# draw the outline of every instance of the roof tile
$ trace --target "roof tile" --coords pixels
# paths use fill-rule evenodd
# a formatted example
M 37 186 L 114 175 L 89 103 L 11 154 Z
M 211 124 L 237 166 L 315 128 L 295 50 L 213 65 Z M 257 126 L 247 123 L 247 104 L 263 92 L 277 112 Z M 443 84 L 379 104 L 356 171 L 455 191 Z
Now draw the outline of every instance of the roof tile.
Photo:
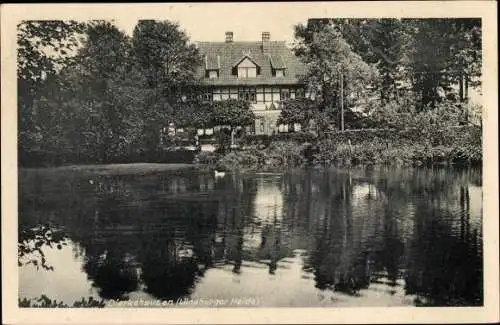
M 285 63 L 282 55 L 270 55 L 270 59 L 271 65 L 273 69 L 286 69 L 286 65 Z
M 205 69 L 208 70 L 213 70 L 220 69 L 220 59 L 219 55 L 209 54 L 211 55 L 205 55 L 205 62 L 206 64 Z
M 262 42 L 258 41 L 256 42 L 199 42 L 198 47 L 200 51 L 206 57 L 205 66 L 199 70 L 199 76 L 204 84 L 217 85 L 251 85 L 268 84 L 272 85 L 287 84 L 295 84 L 299 83 L 299 78 L 305 72 L 305 67 L 294 54 L 286 45 L 284 41 L 270 41 L 266 43 L 265 51 L 263 51 Z M 234 64 L 248 57 L 260 67 L 260 75 L 254 78 L 248 78 L 242 79 L 232 74 Z M 204 69 L 214 69 L 216 68 L 220 69 L 218 79 L 206 79 Z M 273 76 L 272 69 L 281 69 L 286 67 L 287 71 L 284 77 L 277 78 Z

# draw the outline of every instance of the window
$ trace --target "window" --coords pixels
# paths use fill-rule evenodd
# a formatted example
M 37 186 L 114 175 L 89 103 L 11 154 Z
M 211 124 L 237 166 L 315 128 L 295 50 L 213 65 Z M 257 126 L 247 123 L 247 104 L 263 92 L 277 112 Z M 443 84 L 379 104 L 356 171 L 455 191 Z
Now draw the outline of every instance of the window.
M 278 127 L 278 131 L 282 133 L 286 133 L 289 132 L 289 128 L 288 124 L 280 124 Z
M 287 100 L 291 98 L 290 93 L 288 89 L 282 89 L 281 92 L 281 100 Z
M 239 89 L 238 94 L 238 99 L 251 102 L 254 103 L 257 101 L 256 92 L 256 90 L 251 88 L 246 88 L 248 89 Z
M 219 71 L 217 70 L 206 70 L 205 73 L 205 78 L 213 79 L 217 79 L 219 76 Z
M 212 93 L 211 92 L 207 92 L 203 94 L 203 99 L 204 101 L 208 101 L 211 102 L 213 98 L 212 95 Z
M 238 67 L 238 78 L 255 78 L 257 74 L 257 70 L 256 67 Z
M 261 103 L 264 102 L 264 94 L 261 90 L 261 92 L 257 92 L 257 102 Z
M 256 132 L 256 127 L 255 122 L 253 123 L 249 126 L 248 125 L 247 130 L 248 134 L 255 134 Z
M 213 91 L 213 101 L 218 101 L 222 100 L 222 95 L 221 97 L 222 90 L 219 88 L 214 88 Z
M 208 78 L 211 79 L 217 79 L 218 77 L 218 71 L 216 70 L 210 70 L 208 73 Z
M 278 102 L 283 99 L 283 95 L 281 89 L 276 87 L 270 88 L 271 87 L 266 87 L 263 91 L 265 92 L 261 94 L 257 92 L 257 99 L 259 102 L 270 103 L 274 102 Z
M 285 74 L 284 69 L 275 69 L 274 72 L 274 76 L 277 77 L 284 77 Z

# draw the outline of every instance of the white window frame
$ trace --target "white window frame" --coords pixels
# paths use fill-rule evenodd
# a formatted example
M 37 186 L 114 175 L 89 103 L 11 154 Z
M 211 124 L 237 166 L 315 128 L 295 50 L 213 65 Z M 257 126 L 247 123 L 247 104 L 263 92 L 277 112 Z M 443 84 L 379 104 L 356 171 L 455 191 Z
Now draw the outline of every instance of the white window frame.
M 275 69 L 275 77 L 277 78 L 281 78 L 285 76 L 285 72 L 284 69 Z
M 218 70 L 209 70 L 208 73 L 208 78 L 211 79 L 217 79 L 219 78 L 219 74 Z

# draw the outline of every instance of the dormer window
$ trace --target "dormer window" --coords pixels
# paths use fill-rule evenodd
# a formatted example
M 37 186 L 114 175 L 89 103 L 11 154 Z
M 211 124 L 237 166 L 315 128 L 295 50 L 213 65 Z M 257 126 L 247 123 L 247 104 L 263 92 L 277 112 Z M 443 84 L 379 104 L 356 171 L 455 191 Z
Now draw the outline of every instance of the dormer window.
M 238 78 L 252 78 L 256 77 L 256 67 L 238 67 Z
M 212 79 L 216 79 L 219 78 L 219 71 L 217 70 L 207 70 L 206 73 L 206 78 Z
M 245 56 L 245 57 L 235 64 L 233 68 L 233 75 L 237 75 L 238 78 L 255 78 L 259 74 L 260 68 L 249 56 Z
M 274 69 L 273 71 L 273 75 L 276 77 L 284 77 L 285 75 L 285 69 Z
M 271 55 L 269 56 L 272 69 L 272 75 L 275 77 L 284 77 L 285 75 L 286 66 L 284 60 L 284 59 L 280 54 L 279 56 L 275 55 Z
M 219 77 L 220 65 L 220 56 L 218 55 L 205 55 L 205 77 L 211 79 L 216 79 Z

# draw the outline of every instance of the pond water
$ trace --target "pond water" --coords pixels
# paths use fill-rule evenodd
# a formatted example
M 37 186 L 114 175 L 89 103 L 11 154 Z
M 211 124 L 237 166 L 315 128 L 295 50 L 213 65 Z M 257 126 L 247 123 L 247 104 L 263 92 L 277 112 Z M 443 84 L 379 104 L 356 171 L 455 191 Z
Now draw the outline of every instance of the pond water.
M 42 246 L 46 262 L 53 270 L 38 269 L 25 261 L 41 257 L 25 255 L 19 269 L 19 298 L 36 298 L 44 294 L 50 298 L 70 304 L 84 297 L 103 299 L 110 307 L 118 301 L 140 301 L 148 307 L 165 301 L 164 306 L 192 307 L 201 306 L 235 307 L 400 306 L 474 306 L 483 305 L 482 200 L 481 171 L 473 169 L 427 168 L 410 169 L 373 167 L 338 170 L 296 170 L 279 173 L 228 174 L 216 179 L 213 174 L 187 169 L 152 173 L 112 174 L 82 169 L 25 169 L 20 171 L 19 224 L 24 229 L 50 224 L 68 236 L 61 248 Z

